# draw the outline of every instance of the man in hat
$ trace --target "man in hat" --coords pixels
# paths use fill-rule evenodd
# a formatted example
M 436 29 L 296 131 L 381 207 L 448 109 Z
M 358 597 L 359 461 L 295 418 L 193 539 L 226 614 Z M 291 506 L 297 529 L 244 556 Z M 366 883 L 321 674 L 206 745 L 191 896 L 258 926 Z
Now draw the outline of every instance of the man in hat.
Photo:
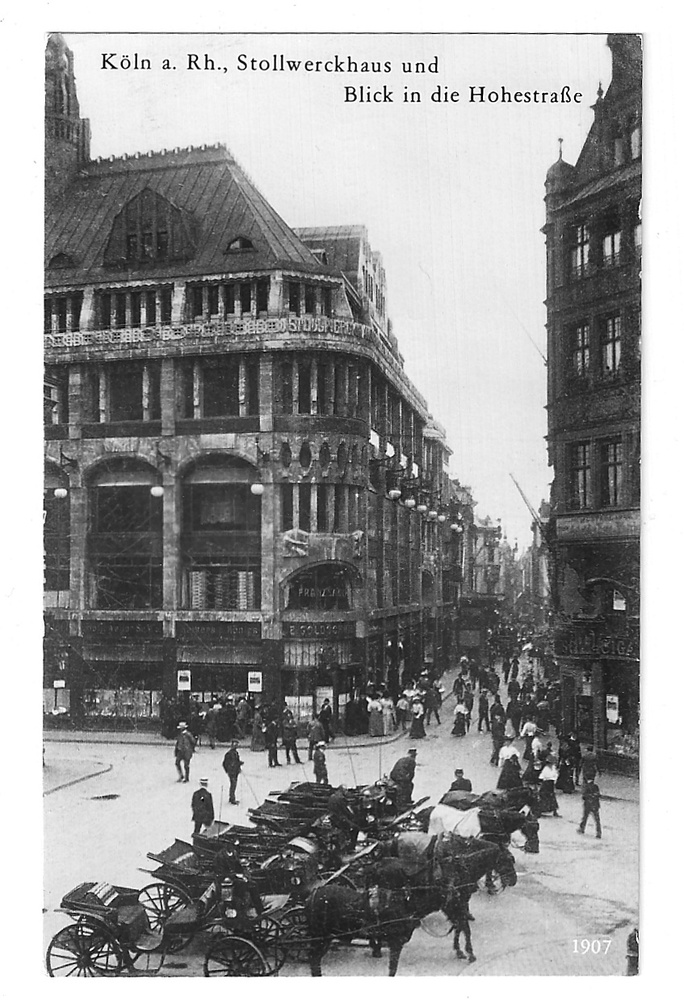
M 177 769 L 179 782 L 183 781 L 187 783 L 189 780 L 190 762 L 195 751 L 195 740 L 186 722 L 179 722 L 177 728 L 177 736 L 174 749 L 176 769 Z
M 328 776 L 325 752 L 326 744 L 324 740 L 320 740 L 316 745 L 313 755 L 313 760 L 314 774 L 316 779 L 316 783 L 328 784 Z
M 472 782 L 464 777 L 464 770 L 461 768 L 457 768 L 454 773 L 455 775 L 455 779 L 450 786 L 449 791 L 459 791 L 472 792 Z
M 264 735 L 265 743 L 268 754 L 268 767 L 274 767 L 281 766 L 278 760 L 277 752 L 278 744 L 278 724 L 275 718 L 271 718 L 267 724 Z
M 410 806 L 412 799 L 414 785 L 413 780 L 415 773 L 417 749 L 410 747 L 406 756 L 399 759 L 394 765 L 390 773 L 390 778 L 397 787 L 397 797 L 396 802 L 398 811 L 402 812 Z
M 230 804 L 237 804 L 236 795 L 237 782 L 243 763 L 241 759 L 237 748 L 239 744 L 236 740 L 232 740 L 230 748 L 225 754 L 222 765 L 229 779 L 229 800 Z
M 193 835 L 198 835 L 202 829 L 211 826 L 214 820 L 214 813 L 213 798 L 208 789 L 208 778 L 200 778 L 199 787 L 193 794 L 191 802 L 192 814 L 194 825 Z
M 286 753 L 286 760 L 287 764 L 291 764 L 291 756 L 295 763 L 301 764 L 296 743 L 297 737 L 297 723 L 291 710 L 287 709 L 283 714 L 282 723 L 282 737 L 283 747 Z

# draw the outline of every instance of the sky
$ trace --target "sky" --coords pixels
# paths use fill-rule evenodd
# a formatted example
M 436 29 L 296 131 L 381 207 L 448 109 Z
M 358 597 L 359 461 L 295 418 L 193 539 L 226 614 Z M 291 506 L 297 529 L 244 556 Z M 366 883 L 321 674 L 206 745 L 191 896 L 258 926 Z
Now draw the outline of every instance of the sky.
M 530 515 L 510 476 L 514 475 L 535 510 L 548 494 L 552 473 L 546 459 L 546 348 L 545 317 L 544 178 L 563 141 L 563 158 L 574 164 L 589 129 L 599 81 L 606 91 L 612 69 L 604 34 L 155 34 L 64 34 L 73 54 L 81 114 L 91 120 L 93 157 L 224 142 L 268 200 L 290 226 L 365 224 L 372 248 L 382 255 L 387 275 L 387 306 L 408 374 L 443 427 L 453 452 L 449 473 L 474 491 L 477 515 L 500 518 L 509 541 L 523 547 L 530 542 Z M 581 95 L 574 101 L 504 100 L 505 92 Z M 289 61 L 301 61 L 299 69 L 272 69 Z M 374 64 L 381 72 L 362 72 L 362 63 Z M 137 64 L 148 58 L 151 69 L 134 69 Z

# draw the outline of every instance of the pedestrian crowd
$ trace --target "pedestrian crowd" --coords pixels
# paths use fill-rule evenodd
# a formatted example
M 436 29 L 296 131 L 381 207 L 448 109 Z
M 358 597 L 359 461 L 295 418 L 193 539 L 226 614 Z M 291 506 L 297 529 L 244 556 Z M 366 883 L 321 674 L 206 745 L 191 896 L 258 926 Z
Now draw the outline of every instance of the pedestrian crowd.
M 454 699 L 452 735 L 460 739 L 470 732 L 474 713 L 477 708 L 477 733 L 488 732 L 492 740 L 491 765 L 499 768 L 497 789 L 529 788 L 536 793 L 540 812 L 560 816 L 556 792 L 568 795 L 580 788 L 583 808 L 577 832 L 584 835 L 589 817 L 593 819 L 597 838 L 601 838 L 600 791 L 597 784 L 598 758 L 591 746 L 583 753 L 576 732 L 562 732 L 560 718 L 560 691 L 558 683 L 523 668 L 518 657 L 502 657 L 501 678 L 492 665 L 480 666 L 476 660 L 461 656 L 451 691 Z M 185 707 L 187 719 L 176 722 L 175 762 L 179 781 L 188 782 L 193 754 L 205 735 L 212 749 L 218 741 L 231 744 L 222 762 L 229 781 L 229 803 L 237 804 L 237 785 L 243 764 L 238 751 L 238 740 L 251 736 L 251 751 L 267 751 L 269 767 L 280 767 L 279 751 L 284 751 L 287 764 L 303 764 L 297 745 L 298 736 L 305 736 L 316 783 L 328 784 L 326 749 L 335 738 L 333 710 L 327 697 L 308 722 L 305 735 L 286 702 L 255 703 L 253 696 L 224 696 L 205 706 L 193 700 Z M 411 742 L 423 739 L 433 720 L 440 727 L 445 688 L 426 667 L 417 677 L 406 670 L 396 700 L 385 686 L 370 684 L 347 701 L 343 715 L 343 729 L 348 734 L 368 733 L 371 737 L 408 732 Z M 411 803 L 417 749 L 413 748 L 394 766 L 389 779 L 396 785 L 398 806 L 403 807 Z M 206 779 L 192 798 L 193 823 L 205 826 L 214 821 Z M 182 710 L 181 702 L 169 699 L 163 708 L 166 724 Z M 471 790 L 470 782 L 459 769 L 450 790 Z M 555 730 L 557 746 L 548 738 L 552 726 Z M 504 691 L 507 696 L 506 708 L 501 701 Z

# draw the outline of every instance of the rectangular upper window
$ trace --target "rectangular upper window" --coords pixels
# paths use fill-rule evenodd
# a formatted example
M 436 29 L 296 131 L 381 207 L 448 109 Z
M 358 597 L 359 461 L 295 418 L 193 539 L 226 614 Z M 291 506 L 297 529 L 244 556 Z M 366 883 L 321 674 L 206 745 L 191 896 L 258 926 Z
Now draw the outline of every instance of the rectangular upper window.
M 587 225 L 583 223 L 574 227 L 572 234 L 571 257 L 571 266 L 574 277 L 583 277 L 588 273 L 589 263 L 589 231 Z
M 619 370 L 621 362 L 621 346 L 622 336 L 620 315 L 612 315 L 604 318 L 602 322 L 601 337 L 602 369 L 605 374 L 614 374 Z
M 570 445 L 569 450 L 569 483 L 568 506 L 574 509 L 583 509 L 590 506 L 591 498 L 591 447 L 589 442 L 581 442 Z
M 290 312 L 297 314 L 299 314 L 300 308 L 300 285 L 296 282 L 288 282 L 288 307 Z
M 618 264 L 620 260 L 620 254 L 621 234 L 618 228 L 617 230 L 608 232 L 603 238 L 602 245 L 602 259 L 604 266 L 614 266 Z
M 305 314 L 314 314 L 315 310 L 316 292 L 315 286 L 309 285 L 305 285 Z
M 581 377 L 586 377 L 589 373 L 590 357 L 590 328 L 588 323 L 583 322 L 571 328 L 572 369 L 575 374 Z
M 619 439 L 602 442 L 600 446 L 600 500 L 601 506 L 620 506 L 623 502 L 623 445 Z

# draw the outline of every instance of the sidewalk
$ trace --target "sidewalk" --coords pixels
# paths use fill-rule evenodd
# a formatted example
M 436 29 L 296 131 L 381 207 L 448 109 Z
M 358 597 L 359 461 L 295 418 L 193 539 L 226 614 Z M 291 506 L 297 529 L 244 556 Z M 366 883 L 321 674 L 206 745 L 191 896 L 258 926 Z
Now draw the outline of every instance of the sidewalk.
M 68 730 L 45 730 L 43 734 L 44 743 L 55 742 L 85 744 L 120 744 L 158 746 L 166 748 L 173 745 L 173 740 L 164 738 L 159 733 L 135 732 L 120 733 L 104 731 Z M 400 730 L 387 736 L 372 738 L 365 734 L 360 736 L 348 736 L 341 734 L 333 739 L 326 747 L 326 752 L 390 744 L 405 738 L 408 746 L 408 729 L 405 733 Z M 238 741 L 241 749 L 249 749 L 251 740 L 246 738 Z M 300 748 L 307 743 L 303 738 L 297 742 Z M 230 744 L 217 742 L 217 748 L 224 746 L 228 748 Z M 204 748 L 209 745 L 205 736 Z

